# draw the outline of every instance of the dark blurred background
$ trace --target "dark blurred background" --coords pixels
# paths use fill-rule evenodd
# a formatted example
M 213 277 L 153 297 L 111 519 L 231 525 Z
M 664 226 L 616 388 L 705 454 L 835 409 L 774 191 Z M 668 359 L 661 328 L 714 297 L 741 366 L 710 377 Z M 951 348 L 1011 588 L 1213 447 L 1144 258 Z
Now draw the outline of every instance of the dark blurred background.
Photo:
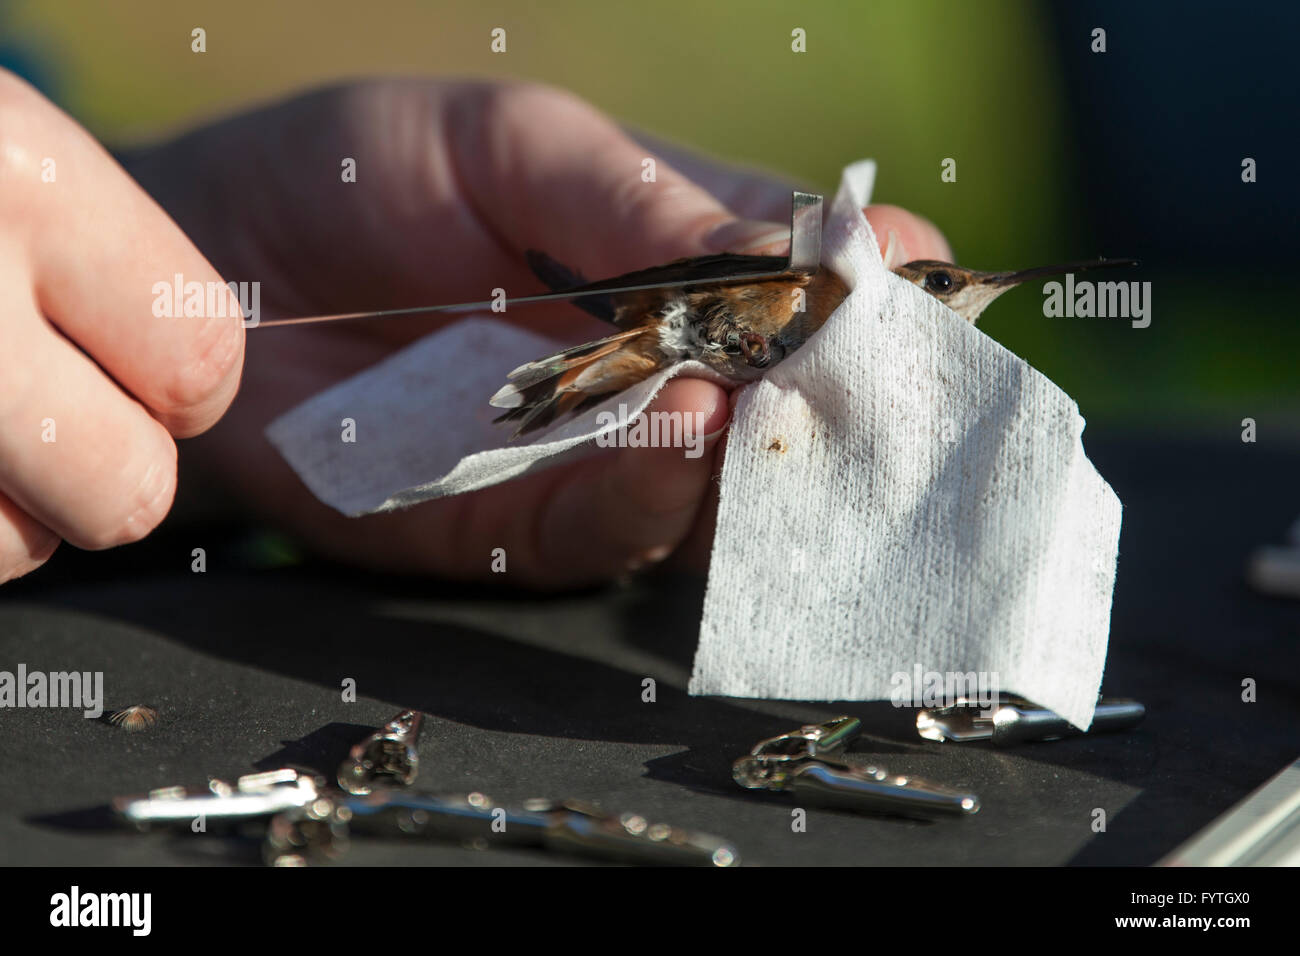
M 1294 301 L 1298 190 L 1285 165 L 1295 154 L 1300 95 L 1292 49 L 1300 28 L 1300 5 L 985 2 L 831 3 L 800 6 L 774 2 L 641 4 L 441 2 L 175 3 L 165 0 L 113 4 L 0 0 L 0 59 L 32 79 L 97 136 L 113 145 L 146 141 L 263 100 L 343 77 L 382 73 L 522 77 L 569 87 L 627 123 L 715 154 L 787 172 L 831 193 L 843 164 L 867 156 L 880 161 L 875 200 L 907 206 L 931 218 L 949 235 L 959 261 L 980 268 L 1014 268 L 1099 255 L 1139 257 L 1141 279 L 1153 281 L 1153 321 L 1145 330 L 1114 319 L 1044 319 L 1040 287 L 1016 291 L 990 311 L 981 328 L 1059 383 L 1091 422 L 1171 430 L 1239 431 L 1242 417 L 1258 419 L 1261 441 L 1300 433 L 1300 395 L 1293 386 L 1300 336 Z M 508 29 L 508 53 L 489 52 L 489 30 Z M 796 25 L 807 30 L 807 53 L 792 54 L 789 34 Z M 190 52 L 190 30 L 206 28 L 208 53 Z M 957 182 L 940 182 L 940 163 L 957 159 Z M 1240 180 L 1245 156 L 1259 164 L 1256 184 Z M 1106 29 L 1106 53 L 1092 53 L 1092 30 Z

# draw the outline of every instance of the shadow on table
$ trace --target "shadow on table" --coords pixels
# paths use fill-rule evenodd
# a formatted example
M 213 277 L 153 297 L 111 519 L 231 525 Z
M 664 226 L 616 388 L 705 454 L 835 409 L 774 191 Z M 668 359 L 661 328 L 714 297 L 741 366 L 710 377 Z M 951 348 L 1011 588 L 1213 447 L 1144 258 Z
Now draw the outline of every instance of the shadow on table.
M 846 712 L 864 719 L 863 753 L 921 761 L 937 780 L 1003 792 L 1029 820 L 1060 816 L 1062 806 L 1108 809 L 1108 833 L 1094 835 L 1071 859 L 1078 864 L 1155 861 L 1293 758 L 1298 705 L 1295 606 L 1256 598 L 1239 584 L 1242 554 L 1284 527 L 1278 503 L 1290 489 L 1294 453 L 1252 449 L 1252 465 L 1243 473 L 1237 448 L 1199 443 L 1119 443 L 1089 449 L 1126 504 L 1106 690 L 1146 702 L 1149 718 L 1135 732 L 1020 747 L 990 759 L 984 746 L 935 745 L 915 738 L 912 713 L 881 703 L 804 703 L 687 697 L 684 688 L 696 642 L 703 590 L 699 581 L 657 580 L 578 597 L 540 598 L 362 574 L 321 565 L 261 572 L 211 571 L 204 575 L 152 575 L 25 588 L 34 599 L 131 622 L 199 652 L 337 691 L 343 671 L 375 698 L 487 730 L 539 736 L 682 747 L 680 752 L 647 761 L 646 774 L 693 790 L 752 800 L 730 780 L 729 765 L 759 740 Z M 331 724 L 257 763 L 329 761 L 366 728 Z M 1241 675 L 1260 681 L 1259 703 L 1240 705 Z M 658 680 L 655 704 L 640 701 L 645 676 Z M 1233 488 L 1231 511 L 1203 508 Z

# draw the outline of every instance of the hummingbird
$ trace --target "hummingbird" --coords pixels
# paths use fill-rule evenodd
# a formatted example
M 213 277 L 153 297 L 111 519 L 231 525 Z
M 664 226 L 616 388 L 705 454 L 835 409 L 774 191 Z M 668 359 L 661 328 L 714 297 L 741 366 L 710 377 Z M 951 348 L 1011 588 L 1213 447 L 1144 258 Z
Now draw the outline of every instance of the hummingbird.
M 560 416 L 589 406 L 640 381 L 682 360 L 697 360 L 739 385 L 754 380 L 798 348 L 819 329 L 850 292 L 846 282 L 830 268 L 729 283 L 718 275 L 780 271 L 787 262 L 783 257 L 726 253 L 685 259 L 592 283 L 539 250 L 525 253 L 531 270 L 553 291 L 575 294 L 575 305 L 619 329 L 613 334 L 522 365 L 508 374 L 508 381 L 488 402 L 506 411 L 493 421 L 518 423 L 512 439 L 550 424 Z M 995 297 L 1029 279 L 1106 266 L 1137 264 L 1131 260 L 1097 260 L 1009 272 L 982 272 L 935 260 L 915 260 L 891 270 L 944 303 L 973 325 Z M 602 294 L 601 290 L 695 279 L 699 282 L 674 287 Z

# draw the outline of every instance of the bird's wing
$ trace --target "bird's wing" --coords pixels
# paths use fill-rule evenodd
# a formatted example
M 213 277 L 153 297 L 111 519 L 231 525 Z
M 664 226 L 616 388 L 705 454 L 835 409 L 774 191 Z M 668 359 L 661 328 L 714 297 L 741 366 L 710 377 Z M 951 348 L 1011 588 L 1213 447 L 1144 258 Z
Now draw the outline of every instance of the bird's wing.
M 528 261 L 535 274 L 554 291 L 584 295 L 575 299 L 575 304 L 601 319 L 622 326 L 624 317 L 613 297 L 596 295 L 603 290 L 671 282 L 675 283 L 716 284 L 738 274 L 780 272 L 787 264 L 787 258 L 779 256 L 761 256 L 726 253 L 676 260 L 666 264 L 632 272 L 595 282 L 586 282 L 581 275 L 541 252 L 530 249 L 527 254 Z M 646 299 L 657 300 L 677 290 L 644 290 L 633 303 L 630 318 L 638 322 L 654 306 Z

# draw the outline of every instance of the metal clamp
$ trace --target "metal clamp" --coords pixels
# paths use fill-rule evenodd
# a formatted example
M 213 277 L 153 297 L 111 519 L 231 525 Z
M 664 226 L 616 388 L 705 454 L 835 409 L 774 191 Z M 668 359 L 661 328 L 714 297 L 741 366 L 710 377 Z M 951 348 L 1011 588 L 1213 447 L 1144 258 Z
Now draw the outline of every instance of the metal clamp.
M 419 770 L 418 742 L 424 715 L 415 711 L 404 711 L 392 719 L 379 730 L 351 748 L 348 758 L 340 765 L 337 775 L 338 785 L 347 792 L 356 795 L 370 794 L 376 786 L 407 786 L 414 782 Z
M 182 824 L 188 825 L 201 818 L 205 821 L 233 823 L 269 816 L 308 805 L 317 800 L 325 789 L 325 780 L 317 774 L 292 768 L 281 768 L 267 772 L 241 776 L 232 784 L 213 778 L 204 789 L 179 786 L 156 789 L 143 795 L 118 797 L 111 801 L 112 810 L 123 820 L 142 831 L 156 825 L 162 826 Z
M 953 706 L 919 710 L 916 720 L 918 735 L 929 740 L 963 742 L 988 740 L 997 745 L 1009 745 L 1023 742 L 1053 740 L 1084 733 L 1059 715 L 1016 695 L 1000 694 L 997 705 L 988 711 L 978 702 L 962 698 Z M 1132 728 L 1144 718 L 1146 708 L 1137 701 L 1124 698 L 1100 698 L 1096 706 L 1093 721 L 1086 733 L 1112 732 Z
M 927 819 L 969 815 L 979 811 L 978 796 L 903 775 L 891 775 L 882 767 L 852 763 L 845 757 L 848 744 L 860 733 L 860 720 L 845 715 L 819 724 L 805 726 L 798 730 L 759 742 L 750 753 L 733 764 L 733 778 L 744 788 L 790 792 L 820 806 Z
M 334 860 L 347 851 L 352 836 L 417 837 L 467 843 L 474 846 L 513 845 L 649 865 L 695 865 L 730 867 L 740 862 L 735 847 L 719 838 L 665 823 L 654 823 L 635 813 L 613 814 L 579 801 L 530 800 L 517 807 L 500 806 L 481 793 L 442 795 L 406 790 L 420 770 L 417 746 L 423 714 L 405 710 L 352 748 L 336 772 L 340 790 L 329 787 L 323 776 L 289 767 L 238 778 L 233 785 L 213 778 L 206 788 L 169 787 L 111 801 L 117 817 L 141 830 L 154 825 L 188 825 L 199 819 L 228 825 L 265 824 L 264 860 L 275 866 L 298 866 Z

